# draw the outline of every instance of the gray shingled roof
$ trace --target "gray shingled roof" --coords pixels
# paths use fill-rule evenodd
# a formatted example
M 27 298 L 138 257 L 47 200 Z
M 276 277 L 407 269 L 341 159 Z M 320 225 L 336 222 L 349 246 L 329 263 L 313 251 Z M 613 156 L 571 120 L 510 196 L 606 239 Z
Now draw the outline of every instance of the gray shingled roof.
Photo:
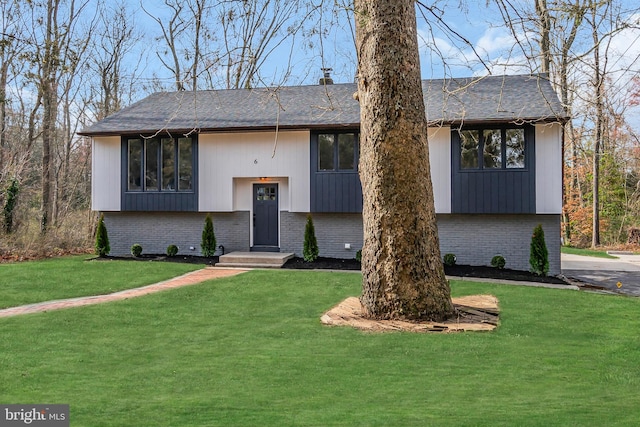
M 326 86 L 302 86 L 271 89 L 226 90 L 187 92 L 163 92 L 154 94 L 84 129 L 82 135 L 109 135 L 139 133 L 152 133 L 162 130 L 178 132 L 194 129 L 201 131 L 228 130 L 273 129 L 278 125 L 282 129 L 328 127 L 358 127 L 360 119 L 359 103 L 352 97 L 357 89 L 356 84 L 337 84 Z M 494 76 L 472 79 L 423 80 L 423 88 L 428 121 L 457 124 L 489 121 L 496 122 L 517 122 L 566 120 L 566 114 L 546 76 Z

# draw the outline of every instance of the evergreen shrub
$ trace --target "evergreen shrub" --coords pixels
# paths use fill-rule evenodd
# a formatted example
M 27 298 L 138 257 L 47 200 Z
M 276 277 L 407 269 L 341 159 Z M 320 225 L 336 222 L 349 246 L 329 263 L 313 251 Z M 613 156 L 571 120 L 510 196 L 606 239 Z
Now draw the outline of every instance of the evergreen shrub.
M 506 261 L 504 257 L 500 255 L 495 255 L 491 260 L 491 266 L 498 269 L 502 269 L 506 266 Z
M 167 256 L 172 257 L 176 256 L 179 250 L 177 246 L 173 244 L 172 244 L 168 246 L 166 252 Z
M 205 223 L 202 235 L 201 245 L 202 255 L 206 257 L 213 257 L 215 253 L 216 249 L 216 239 L 212 219 L 210 214 L 206 214 Z
M 95 253 L 100 257 L 104 257 L 108 255 L 110 251 L 110 245 L 108 236 L 107 229 L 104 223 L 104 216 L 105 215 L 101 214 L 99 220 L 96 232 Z
M 531 241 L 530 248 L 530 261 L 531 271 L 535 274 L 541 276 L 546 276 L 549 270 L 548 252 L 545 241 L 544 232 L 540 223 L 534 230 Z
M 142 254 L 143 248 L 141 245 L 136 243 L 131 246 L 131 253 L 134 257 L 138 257 Z
M 308 214 L 305 229 L 304 238 L 303 253 L 303 257 L 306 262 L 312 262 L 317 259 L 319 254 L 319 250 L 316 237 L 312 218 L 310 214 Z
M 455 255 L 456 254 L 448 253 L 444 255 L 443 260 L 445 265 L 450 267 L 455 265 L 457 259 Z

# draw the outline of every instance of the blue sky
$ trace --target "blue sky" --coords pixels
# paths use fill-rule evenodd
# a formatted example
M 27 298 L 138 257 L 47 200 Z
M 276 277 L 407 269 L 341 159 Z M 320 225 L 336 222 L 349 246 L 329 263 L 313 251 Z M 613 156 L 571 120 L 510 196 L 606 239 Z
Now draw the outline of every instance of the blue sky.
M 473 1 L 455 0 L 436 0 L 428 3 L 436 6 L 448 26 L 467 40 L 468 44 L 433 22 L 433 17 L 427 16 L 433 25 L 426 24 L 422 11 L 418 7 L 418 28 L 421 56 L 422 78 L 464 77 L 491 74 L 522 74 L 529 73 L 534 63 L 523 55 L 511 33 L 502 21 L 499 11 L 491 1 L 488 7 L 486 0 Z M 263 84 L 270 85 L 316 84 L 322 75 L 321 67 L 333 68 L 333 79 L 337 83 L 354 81 L 356 67 L 353 34 L 353 23 L 346 19 L 344 12 L 334 25 L 325 27 L 330 29 L 321 44 L 317 38 L 313 47 L 298 45 L 292 50 L 289 42 L 283 44 L 269 59 L 261 72 Z M 627 30 L 611 41 L 609 63 L 614 69 L 632 67 L 636 72 L 612 73 L 610 78 L 619 87 L 618 96 L 623 96 L 627 90 L 630 77 L 637 75 L 640 67 L 640 30 Z M 143 75 L 148 78 L 154 75 L 161 77 L 168 90 L 172 90 L 173 81 L 156 56 L 156 51 L 160 48 L 154 38 L 160 34 L 158 26 L 140 8 L 140 0 L 127 0 L 135 11 L 136 22 L 145 36 L 144 50 L 146 66 Z M 154 14 L 162 15 L 162 9 L 157 1 L 141 0 L 142 4 Z M 636 0 L 615 0 L 617 4 L 629 8 L 637 8 Z M 640 113 L 634 111 L 629 114 L 634 116 L 633 123 L 640 123 Z M 526 3 L 530 5 L 530 0 L 511 0 L 512 3 Z M 640 14 L 632 18 L 640 23 Z M 583 50 L 590 46 L 575 46 Z M 523 40 L 532 38 L 521 34 Z M 298 37 L 295 42 L 300 43 L 302 38 Z
M 430 26 L 426 24 L 420 8 L 418 8 L 418 29 L 421 46 L 421 66 L 423 78 L 459 77 L 488 74 L 488 68 L 495 74 L 529 72 L 526 58 L 514 47 L 515 40 L 503 23 L 498 10 L 491 1 L 488 7 L 486 0 L 473 1 L 455 0 L 436 0 L 429 2 L 442 12 L 445 23 L 470 42 L 474 49 L 437 25 Z M 330 67 L 334 69 L 334 81 L 341 82 L 353 81 L 356 66 L 353 36 L 353 23 L 347 21 L 343 12 L 337 26 L 332 26 L 321 46 L 316 38 L 313 48 L 302 48 L 301 37 L 297 37 L 289 84 L 314 84 L 321 75 L 321 67 Z M 154 52 L 159 48 L 153 38 L 160 34 L 156 24 L 141 10 L 140 4 L 153 13 L 160 15 L 164 12 L 156 0 L 128 0 L 135 11 L 137 23 L 146 36 L 145 51 L 148 55 L 148 72 L 164 73 Z M 286 43 L 271 57 L 263 71 L 266 81 L 271 78 L 276 84 L 280 76 L 288 70 L 290 51 L 290 43 Z M 632 48 L 624 53 L 628 57 L 636 57 L 640 55 L 639 31 L 630 31 L 618 37 L 614 44 Z M 615 0 L 621 4 L 635 5 L 635 0 Z M 475 53 L 480 54 L 485 64 L 481 64 Z M 526 0 L 511 0 L 516 3 Z M 433 17 L 427 16 L 433 23 Z
M 292 64 L 294 68 L 287 84 L 315 84 L 322 74 L 320 69 L 324 67 L 332 68 L 335 82 L 344 82 L 353 81 L 356 67 L 353 34 L 353 23 L 347 21 L 343 12 L 337 26 L 332 27 L 322 44 L 314 39 L 314 47 L 296 48 Z M 483 0 L 476 2 L 462 2 L 464 6 L 460 7 L 458 0 L 441 1 L 435 2 L 441 5 L 447 24 L 463 35 L 475 44 L 484 45 L 491 43 L 503 36 L 504 28 L 490 28 L 488 23 L 494 11 L 486 9 Z M 470 76 L 483 67 L 477 64 L 468 64 L 468 60 L 475 60 L 467 48 L 462 55 L 442 31 L 434 26 L 434 34 L 444 53 L 448 55 L 449 68 L 445 69 L 440 56 L 427 46 L 426 41 L 430 33 L 423 19 L 419 17 L 419 33 L 421 37 L 421 65 L 423 78 L 440 78 L 446 75 Z M 135 11 L 138 25 L 146 35 L 147 41 L 144 48 L 148 58 L 146 74 L 150 75 L 154 72 L 162 76 L 167 73 L 160 68 L 155 53 L 153 37 L 160 34 L 156 23 L 142 11 L 138 0 L 129 0 L 131 6 Z M 285 44 L 272 56 L 263 72 L 266 82 L 271 78 L 273 84 L 279 83 L 281 76 L 287 72 L 290 45 Z M 141 0 L 144 7 L 151 12 L 160 16 L 164 13 L 157 1 Z M 490 56 L 494 52 L 489 49 L 486 53 Z M 298 36 L 296 43 L 302 41 Z

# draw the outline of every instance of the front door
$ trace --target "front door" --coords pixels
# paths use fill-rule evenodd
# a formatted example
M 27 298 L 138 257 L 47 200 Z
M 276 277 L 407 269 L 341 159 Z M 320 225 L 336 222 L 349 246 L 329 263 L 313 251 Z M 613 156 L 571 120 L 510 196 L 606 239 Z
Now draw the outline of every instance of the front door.
M 278 251 L 278 184 L 271 183 L 269 184 L 254 184 L 253 189 L 253 250 L 267 250 Z

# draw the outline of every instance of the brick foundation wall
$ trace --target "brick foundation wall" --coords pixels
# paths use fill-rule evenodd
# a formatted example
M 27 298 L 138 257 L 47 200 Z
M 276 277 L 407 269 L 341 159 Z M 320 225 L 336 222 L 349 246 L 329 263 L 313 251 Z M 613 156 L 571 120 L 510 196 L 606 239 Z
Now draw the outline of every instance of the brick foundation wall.
M 313 213 L 312 217 L 319 249 L 319 255 L 325 257 L 342 258 L 346 259 L 355 258 L 356 252 L 362 247 L 363 235 L 362 219 L 360 214 L 331 214 Z M 292 252 L 301 257 L 304 243 L 304 236 L 307 214 L 303 213 L 293 213 L 281 211 L 281 252 Z M 351 244 L 351 249 L 345 249 L 345 243 Z
M 528 271 L 530 269 L 529 260 L 530 243 L 533 230 L 538 224 L 542 224 L 549 253 L 550 274 L 560 274 L 560 215 L 437 215 L 441 254 L 452 253 L 456 255 L 458 264 L 477 265 L 490 265 L 491 259 L 494 255 L 502 255 L 506 261 L 506 268 Z M 321 256 L 340 258 L 354 258 L 357 250 L 362 247 L 363 237 L 362 221 L 360 214 L 322 214 L 314 213 L 313 220 Z M 281 251 L 294 252 L 299 257 L 302 253 L 306 214 L 298 213 L 281 212 L 281 231 Z M 345 250 L 344 243 L 351 243 L 352 250 Z
M 542 224 L 550 260 L 550 274 L 560 274 L 560 215 L 437 215 L 441 254 L 452 253 L 456 255 L 458 264 L 489 265 L 492 257 L 499 254 L 506 258 L 506 268 L 528 271 L 530 241 L 533 230 L 538 224 Z M 138 243 L 143 246 L 143 254 L 163 254 L 170 243 L 179 246 L 179 254 L 200 255 L 200 245 L 205 213 L 159 213 L 105 212 L 105 219 L 111 246 L 111 255 L 129 255 L 131 244 Z M 361 214 L 328 214 L 314 213 L 313 218 L 320 256 L 339 258 L 354 258 L 358 249 L 362 248 L 363 236 Z M 225 252 L 250 250 L 249 211 L 227 213 L 216 213 L 212 216 L 218 245 L 224 245 Z M 306 214 L 280 211 L 280 248 L 282 252 L 294 252 L 298 257 L 302 255 Z M 345 243 L 351 244 L 351 249 L 345 249 Z
M 560 257 L 560 215 L 437 215 L 441 254 L 452 253 L 456 255 L 458 264 L 475 265 L 490 265 L 491 258 L 496 255 L 502 255 L 506 261 L 506 268 L 528 271 L 530 267 L 529 262 L 531 238 L 534 228 L 541 223 L 545 234 L 545 240 L 549 254 L 550 274 L 559 274 L 561 270 Z
M 109 237 L 111 249 L 110 255 L 118 256 L 130 254 L 130 248 L 135 242 L 143 246 L 143 254 L 164 254 L 168 245 L 173 244 L 178 245 L 180 255 L 201 255 L 200 244 L 206 213 L 177 213 L 161 212 L 157 213 L 123 212 L 105 212 L 105 223 Z M 212 214 L 212 217 L 217 244 L 225 246 L 225 251 L 249 251 L 249 212 L 218 213 Z

